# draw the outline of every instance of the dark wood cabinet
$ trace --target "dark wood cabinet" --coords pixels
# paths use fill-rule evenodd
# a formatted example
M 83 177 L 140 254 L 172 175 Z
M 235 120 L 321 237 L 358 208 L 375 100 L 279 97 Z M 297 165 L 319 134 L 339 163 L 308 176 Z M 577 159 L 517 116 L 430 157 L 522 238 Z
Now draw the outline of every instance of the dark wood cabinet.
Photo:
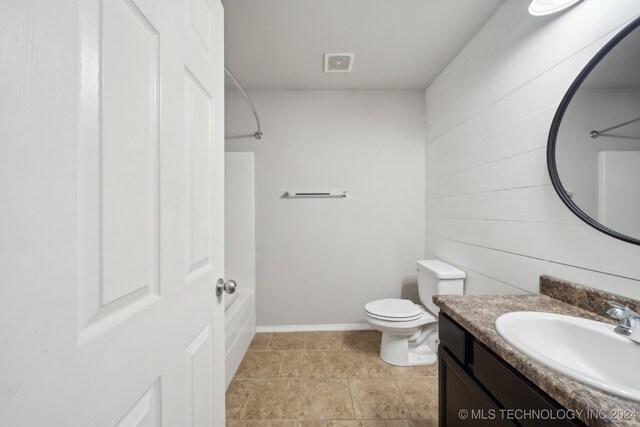
M 514 424 L 499 417 L 500 408 L 480 386 L 465 371 L 460 364 L 446 349 L 440 348 L 439 361 L 439 376 L 440 426 L 513 426 Z
M 567 419 L 565 409 L 480 342 L 471 334 L 445 314 L 440 313 L 439 321 L 440 345 L 438 350 L 439 370 L 439 418 L 441 427 L 472 426 L 519 426 L 528 427 L 549 426 L 553 427 L 576 426 L 585 426 L 578 419 Z

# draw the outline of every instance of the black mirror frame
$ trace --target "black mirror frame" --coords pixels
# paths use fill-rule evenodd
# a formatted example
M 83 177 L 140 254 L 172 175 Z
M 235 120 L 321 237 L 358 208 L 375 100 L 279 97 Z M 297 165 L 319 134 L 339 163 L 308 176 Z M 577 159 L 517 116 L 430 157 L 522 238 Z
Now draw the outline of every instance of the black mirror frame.
M 593 219 L 578 207 L 569 196 L 562 185 L 558 174 L 555 156 L 556 142 L 561 122 L 568 106 L 573 97 L 583 82 L 591 72 L 610 51 L 628 35 L 640 26 L 640 17 L 630 23 L 608 42 L 589 62 L 572 84 L 563 98 L 553 119 L 547 145 L 547 165 L 552 184 L 556 192 L 566 206 L 577 216 L 583 221 L 592 227 L 610 236 L 633 244 L 640 245 L 640 239 L 633 238 L 618 232 L 607 227 Z

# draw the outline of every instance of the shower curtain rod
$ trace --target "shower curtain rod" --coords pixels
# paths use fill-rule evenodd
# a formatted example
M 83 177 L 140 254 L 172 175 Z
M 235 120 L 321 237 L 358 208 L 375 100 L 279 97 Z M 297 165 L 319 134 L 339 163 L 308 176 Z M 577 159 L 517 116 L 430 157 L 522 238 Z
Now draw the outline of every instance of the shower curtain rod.
M 248 94 L 244 90 L 239 82 L 226 66 L 224 68 L 226 73 L 231 79 L 240 92 L 243 96 L 249 105 L 255 117 L 257 125 L 257 131 L 252 136 L 257 140 L 262 139 L 263 135 L 259 118 L 255 107 L 251 99 Z
M 620 124 L 599 131 L 597 130 L 593 130 L 590 132 L 590 136 L 592 139 L 596 139 L 600 136 L 607 136 L 606 132 L 634 123 L 638 121 L 640 121 L 640 117 Z M 637 138 L 632 138 L 635 139 Z

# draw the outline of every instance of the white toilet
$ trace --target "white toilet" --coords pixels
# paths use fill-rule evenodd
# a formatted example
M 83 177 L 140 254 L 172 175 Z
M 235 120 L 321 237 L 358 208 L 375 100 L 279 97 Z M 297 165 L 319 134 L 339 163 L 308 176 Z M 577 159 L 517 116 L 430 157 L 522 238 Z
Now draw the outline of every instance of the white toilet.
M 401 299 L 383 299 L 370 302 L 365 305 L 365 315 L 368 322 L 373 328 L 382 332 L 382 339 L 380 357 L 389 364 L 402 366 L 434 364 L 437 360 L 436 353 L 438 342 L 438 330 L 437 317 L 440 309 L 432 302 L 433 295 L 463 295 L 465 272 L 438 260 L 417 261 L 419 297 L 424 306 L 415 304 L 409 300 Z

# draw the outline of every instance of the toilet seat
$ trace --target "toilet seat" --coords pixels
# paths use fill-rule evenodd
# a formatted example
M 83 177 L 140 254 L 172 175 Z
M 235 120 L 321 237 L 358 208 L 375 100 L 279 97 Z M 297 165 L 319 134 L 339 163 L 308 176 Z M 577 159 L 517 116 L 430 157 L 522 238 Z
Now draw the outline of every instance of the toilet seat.
M 407 322 L 419 319 L 422 315 L 418 315 L 406 318 L 396 318 L 388 317 L 377 315 L 367 312 L 364 313 L 369 317 L 380 320 L 390 322 Z
M 381 299 L 370 302 L 365 305 L 365 311 L 367 315 L 373 318 L 385 321 L 394 322 L 408 322 L 417 320 L 423 316 L 424 312 L 419 306 L 408 300 L 402 299 Z

